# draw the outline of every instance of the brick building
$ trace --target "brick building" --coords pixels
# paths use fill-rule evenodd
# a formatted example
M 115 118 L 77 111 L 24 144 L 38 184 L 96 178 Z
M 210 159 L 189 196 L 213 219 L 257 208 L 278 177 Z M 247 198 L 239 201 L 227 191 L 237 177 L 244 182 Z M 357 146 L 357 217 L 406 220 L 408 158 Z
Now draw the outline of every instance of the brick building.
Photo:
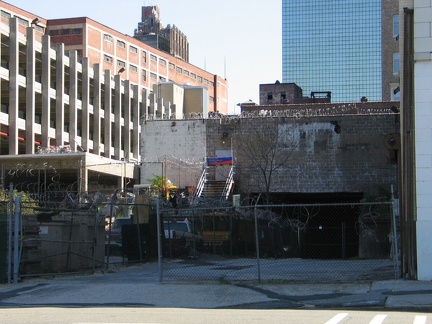
M 227 81 L 223 78 L 201 69 L 189 63 L 180 57 L 157 49 L 133 37 L 125 35 L 86 17 L 47 20 L 46 34 L 50 35 L 52 43 L 63 43 L 66 51 L 76 50 L 79 58 L 88 57 L 89 65 L 100 64 L 102 71 L 110 70 L 112 74 L 117 74 L 120 69 L 124 69 L 121 77 L 135 83 L 151 92 L 154 85 L 160 82 L 172 82 L 182 85 L 201 86 L 206 88 L 208 92 L 208 106 L 210 111 L 228 112 L 228 90 Z
M 324 103 L 331 102 L 331 91 L 313 92 L 310 93 L 311 96 L 303 94 L 303 89 L 294 83 L 281 83 L 277 81 L 273 84 L 260 84 L 259 88 L 260 100 L 260 105 L 282 105 L 291 104 L 314 103 Z

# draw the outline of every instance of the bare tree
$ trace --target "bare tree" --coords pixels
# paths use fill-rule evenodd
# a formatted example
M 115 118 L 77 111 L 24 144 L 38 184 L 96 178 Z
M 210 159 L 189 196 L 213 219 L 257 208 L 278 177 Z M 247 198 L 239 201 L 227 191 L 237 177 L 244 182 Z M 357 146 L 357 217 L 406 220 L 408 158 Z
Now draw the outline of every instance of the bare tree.
M 234 136 L 233 147 L 235 162 L 236 172 L 240 185 L 240 189 L 245 192 L 259 191 L 268 202 L 270 196 L 270 192 L 279 190 L 280 186 L 275 180 L 280 170 L 287 167 L 288 162 L 294 151 L 298 146 L 298 140 L 296 140 L 292 130 L 285 127 L 278 127 L 278 125 L 273 123 L 268 127 L 262 126 L 249 132 L 244 132 L 238 133 Z

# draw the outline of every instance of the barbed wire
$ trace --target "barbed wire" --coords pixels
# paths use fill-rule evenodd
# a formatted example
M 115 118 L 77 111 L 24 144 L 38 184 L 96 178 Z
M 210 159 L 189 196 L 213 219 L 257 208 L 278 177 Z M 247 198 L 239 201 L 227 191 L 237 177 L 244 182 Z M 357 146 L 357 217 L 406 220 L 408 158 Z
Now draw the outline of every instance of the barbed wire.
M 33 163 L 17 163 L 14 168 L 5 171 L 5 178 L 13 184 L 13 189 L 19 192 L 24 192 L 32 199 L 36 201 L 40 208 L 45 210 L 72 209 L 81 209 L 84 207 L 92 206 L 92 203 L 97 200 L 100 201 L 100 191 L 93 194 L 79 192 L 80 178 L 73 182 L 62 181 L 61 172 L 48 162 L 42 162 Z M 103 184 L 99 182 L 99 178 L 92 179 L 92 188 L 103 188 Z
M 149 159 L 145 158 L 140 162 L 145 163 L 165 163 L 174 164 L 179 166 L 190 167 L 194 167 L 201 168 L 204 166 L 205 162 L 202 158 L 190 158 L 186 159 L 182 158 L 172 155 L 163 155 L 152 159 Z
M 72 150 L 72 149 L 70 145 L 67 145 L 63 146 L 54 146 L 46 147 L 38 146 L 35 153 L 38 154 L 53 154 L 70 153 L 74 153 L 78 151 L 76 150 Z
M 367 106 L 363 104 L 351 103 L 336 105 L 329 107 L 322 107 L 312 108 L 302 107 L 280 108 L 273 106 L 266 106 L 263 108 L 252 111 L 244 111 L 236 115 L 226 115 L 216 112 L 210 112 L 206 115 L 202 113 L 189 113 L 183 115 L 183 119 L 219 119 L 221 124 L 235 122 L 241 119 L 248 118 L 270 118 L 274 117 L 303 118 L 348 115 L 371 115 L 394 114 L 398 114 L 397 108 L 393 107 L 387 107 L 379 108 Z M 160 115 L 146 114 L 141 117 L 142 121 L 153 120 L 168 120 L 177 119 L 175 115 Z

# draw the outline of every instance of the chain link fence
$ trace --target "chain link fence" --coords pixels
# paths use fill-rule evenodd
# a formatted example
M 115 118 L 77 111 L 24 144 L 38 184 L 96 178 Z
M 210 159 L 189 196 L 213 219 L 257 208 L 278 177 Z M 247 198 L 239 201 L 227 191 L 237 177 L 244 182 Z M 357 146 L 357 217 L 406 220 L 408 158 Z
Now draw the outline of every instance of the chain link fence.
M 186 210 L 161 208 L 160 215 L 163 225 L 163 233 L 161 278 L 165 281 L 173 280 L 230 281 L 243 281 L 248 280 L 318 282 L 322 281 L 345 282 L 392 279 L 399 277 L 397 243 L 393 218 L 392 205 L 388 202 L 378 203 L 287 205 L 274 205 L 262 206 L 195 208 Z
M 287 282 L 348 282 L 392 279 L 400 277 L 398 254 L 397 226 L 391 202 L 240 206 L 224 205 L 220 202 L 200 201 L 197 205 L 188 201 L 178 204 L 175 209 L 169 202 L 158 204 L 157 200 L 146 196 L 134 196 L 116 189 L 111 195 L 102 198 L 73 199 L 74 203 L 67 207 L 63 204 L 36 206 L 31 202 L 20 202 L 19 214 L 11 213 L 13 220 L 9 229 L 18 225 L 19 243 L 11 249 L 18 253 L 18 259 L 5 256 L 6 249 L 0 256 L 18 264 L 20 277 L 67 273 L 85 273 L 131 263 L 159 262 L 160 281 L 208 281 L 223 282 L 246 281 Z M 6 231 L 6 224 L 8 204 L 4 204 L 0 217 L 0 230 Z
M 7 218 L 8 214 L 7 213 L 7 204 L 3 202 L 0 202 L 0 283 L 7 282 L 7 272 L 8 256 L 8 252 L 7 245 L 8 247 Z
M 0 229 L 2 236 L 0 256 L 4 261 L 5 269 L 1 269 L 2 276 L 2 282 L 16 282 L 24 277 L 54 275 L 77 273 L 94 273 L 96 269 L 108 268 L 115 263 L 123 263 L 122 254 L 116 254 L 116 249 L 109 250 L 110 242 L 109 237 L 111 224 L 108 220 L 122 217 L 126 219 L 132 209 L 131 200 L 126 192 L 118 190 L 106 195 L 99 193 L 78 195 L 76 191 L 65 191 L 56 195 L 60 199 L 53 199 L 53 194 L 47 200 L 30 193 L 19 192 L 12 190 L 3 192 L 3 200 L 9 203 L 3 202 L 0 207 L 5 207 L 0 210 Z M 111 242 L 116 246 L 114 238 Z
M 27 203 L 22 203 L 20 214 L 15 217 L 14 222 L 19 224 L 19 246 L 14 245 L 12 249 L 19 249 L 18 257 L 20 277 L 47 275 L 56 275 L 67 273 L 91 273 L 105 264 L 104 249 L 104 229 L 102 221 L 94 210 L 79 206 L 75 209 L 45 208 L 35 208 Z

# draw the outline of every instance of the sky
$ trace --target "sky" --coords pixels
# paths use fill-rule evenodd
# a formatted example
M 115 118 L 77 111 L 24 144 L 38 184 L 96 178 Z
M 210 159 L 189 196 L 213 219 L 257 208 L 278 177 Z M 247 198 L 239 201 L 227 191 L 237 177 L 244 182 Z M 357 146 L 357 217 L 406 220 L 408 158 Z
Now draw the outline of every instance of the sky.
M 189 44 L 189 63 L 227 79 L 229 88 L 228 99 L 230 113 L 239 113 L 237 104 L 251 100 L 259 104 L 259 84 L 273 83 L 277 80 L 282 81 L 282 49 L 281 0 L 224 0 L 220 1 L 208 0 L 90 0 L 40 0 L 36 1 L 26 0 L 4 0 L 9 3 L 45 19 L 80 17 L 88 17 L 117 31 L 132 36 L 141 18 L 141 7 L 147 5 L 159 5 L 162 26 L 170 24 L 176 26 L 187 36 Z

